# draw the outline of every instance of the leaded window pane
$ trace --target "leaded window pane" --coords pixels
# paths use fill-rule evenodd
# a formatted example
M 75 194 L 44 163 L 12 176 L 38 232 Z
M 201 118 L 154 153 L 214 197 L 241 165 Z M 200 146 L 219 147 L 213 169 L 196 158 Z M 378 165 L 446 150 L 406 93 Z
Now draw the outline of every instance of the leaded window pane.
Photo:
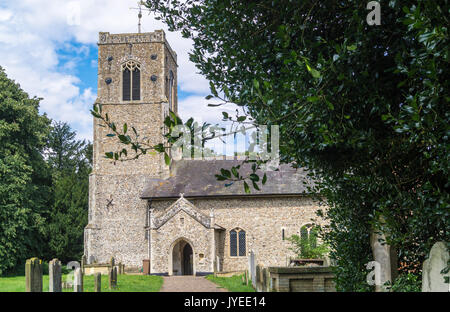
M 239 234 L 239 256 L 246 256 L 246 235 L 245 231 L 240 231 Z
M 130 95 L 131 89 L 131 85 L 130 87 L 131 81 L 131 73 L 129 69 L 127 68 L 126 67 L 123 71 L 123 101 L 129 101 L 131 97 L 131 93 Z
M 230 231 L 230 256 L 237 256 L 237 232 L 235 230 L 231 230 L 233 231 Z
M 136 67 L 133 71 L 133 75 L 132 84 L 133 84 L 132 89 L 132 99 L 135 100 L 140 100 L 140 70 L 137 68 Z

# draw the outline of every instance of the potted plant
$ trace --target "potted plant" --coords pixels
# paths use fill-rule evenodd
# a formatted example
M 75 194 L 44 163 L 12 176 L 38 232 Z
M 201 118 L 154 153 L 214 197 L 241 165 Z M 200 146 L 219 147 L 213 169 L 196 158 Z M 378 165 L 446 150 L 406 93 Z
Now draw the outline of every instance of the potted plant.
M 290 260 L 290 265 L 298 266 L 302 265 L 311 266 L 322 266 L 324 262 L 324 257 L 328 252 L 328 247 L 326 244 L 318 242 L 318 236 L 320 231 L 320 227 L 316 225 L 309 224 L 302 227 L 299 235 L 293 235 L 286 239 L 293 245 L 289 249 L 295 252 L 297 258 Z

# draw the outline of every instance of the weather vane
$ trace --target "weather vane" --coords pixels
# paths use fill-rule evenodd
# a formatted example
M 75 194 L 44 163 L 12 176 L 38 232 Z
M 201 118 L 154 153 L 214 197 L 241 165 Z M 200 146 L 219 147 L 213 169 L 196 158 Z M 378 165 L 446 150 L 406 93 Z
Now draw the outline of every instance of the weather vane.
M 143 9 L 142 6 L 145 5 L 144 1 L 140 0 L 142 1 L 138 1 L 138 7 L 136 8 L 129 8 L 132 10 L 138 10 L 138 33 L 141 33 L 141 25 L 142 11 L 144 10 L 149 12 L 149 16 L 151 11 L 152 10 L 150 10 L 146 8 Z

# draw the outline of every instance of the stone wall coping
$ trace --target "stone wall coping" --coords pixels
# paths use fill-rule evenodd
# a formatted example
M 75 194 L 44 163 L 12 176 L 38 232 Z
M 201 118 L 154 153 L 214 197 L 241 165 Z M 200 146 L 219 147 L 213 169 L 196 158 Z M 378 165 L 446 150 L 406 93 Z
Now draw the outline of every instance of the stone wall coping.
M 326 266 L 318 266 L 314 267 L 268 267 L 268 269 L 270 273 L 279 274 L 286 274 L 317 273 L 332 273 L 332 267 Z
M 103 267 L 109 267 L 112 265 L 108 264 L 86 264 L 85 263 L 84 268 L 88 268 Z

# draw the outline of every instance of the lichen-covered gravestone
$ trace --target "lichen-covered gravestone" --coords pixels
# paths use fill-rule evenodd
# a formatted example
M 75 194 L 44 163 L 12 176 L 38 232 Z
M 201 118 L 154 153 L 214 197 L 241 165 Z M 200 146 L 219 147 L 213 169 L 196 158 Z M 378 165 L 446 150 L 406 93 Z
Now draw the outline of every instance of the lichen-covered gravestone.
M 424 261 L 422 275 L 422 292 L 450 292 L 450 283 L 447 282 L 450 276 L 450 273 L 442 274 L 441 271 L 447 267 L 449 259 L 449 252 L 446 242 L 436 242 L 433 246 L 430 252 L 430 255 L 428 259 Z
M 117 284 L 117 267 L 112 267 L 114 268 L 110 268 L 109 273 L 109 289 L 113 289 L 116 288 Z
M 25 266 L 26 284 L 26 292 L 42 292 L 42 261 L 39 259 L 35 257 L 36 258 L 27 259 L 26 262 Z
M 75 269 L 74 278 L 74 292 L 82 292 L 82 283 L 83 276 L 81 268 L 77 268 Z
M 62 276 L 61 263 L 58 259 L 54 259 L 49 262 L 49 292 L 61 292 L 62 290 Z
M 94 274 L 94 291 L 97 292 L 101 292 L 101 273 L 98 273 L 98 272 Z

